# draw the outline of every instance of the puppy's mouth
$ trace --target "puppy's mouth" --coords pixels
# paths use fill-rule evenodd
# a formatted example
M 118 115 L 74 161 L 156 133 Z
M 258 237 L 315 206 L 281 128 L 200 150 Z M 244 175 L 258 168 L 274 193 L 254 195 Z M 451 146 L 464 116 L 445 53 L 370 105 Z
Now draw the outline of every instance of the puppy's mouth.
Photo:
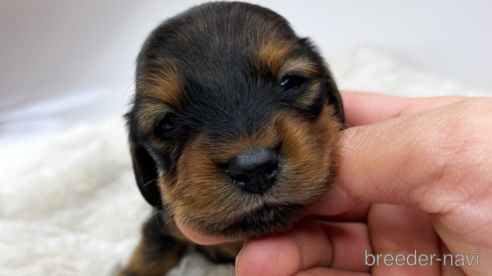
M 230 238 L 236 240 L 246 240 L 284 233 L 292 228 L 294 224 L 306 214 L 309 206 L 317 200 L 326 189 L 330 174 L 328 169 L 321 166 L 300 167 L 295 160 L 286 159 L 284 153 L 273 147 L 250 152 L 229 163 L 220 170 L 215 161 L 210 161 L 211 165 L 205 171 L 189 170 L 174 187 L 179 189 L 169 191 L 164 195 L 170 195 L 174 191 L 181 192 L 175 197 L 170 197 L 176 201 L 168 201 L 184 225 L 212 237 Z M 214 174 L 198 174 L 206 171 L 214 171 Z M 201 188 L 200 193 L 196 193 L 193 188 Z M 317 169 L 311 173 L 312 167 Z M 190 181 L 183 181 L 185 178 Z
M 238 240 L 246 240 L 284 233 L 292 228 L 294 224 L 306 214 L 309 206 L 317 200 L 326 189 L 328 181 L 328 172 L 320 173 L 325 177 L 309 178 L 310 174 L 304 173 L 300 175 L 292 172 L 284 163 L 283 166 L 278 166 L 272 171 L 267 171 L 269 179 L 264 182 L 259 181 L 253 183 L 250 179 L 248 184 L 241 185 L 241 181 L 233 180 L 221 173 L 222 181 L 205 181 L 195 186 L 211 185 L 206 190 L 207 194 L 188 193 L 189 199 L 174 203 L 175 211 L 180 217 L 180 221 L 185 225 L 209 236 L 227 238 Z
M 244 240 L 268 236 L 285 232 L 292 227 L 294 223 L 300 219 L 306 212 L 306 206 L 299 204 L 287 204 L 283 205 L 277 204 L 267 204 L 259 208 L 251 211 L 238 218 L 230 221 L 223 221 L 220 223 L 213 223 L 201 220 L 190 222 L 190 224 L 195 225 L 203 232 L 216 236 Z

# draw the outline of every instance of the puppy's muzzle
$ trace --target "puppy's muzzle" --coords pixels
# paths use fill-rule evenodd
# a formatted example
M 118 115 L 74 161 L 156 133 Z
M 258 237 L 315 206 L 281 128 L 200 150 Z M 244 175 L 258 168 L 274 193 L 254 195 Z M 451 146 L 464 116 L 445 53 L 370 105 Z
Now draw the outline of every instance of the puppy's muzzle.
M 257 150 L 251 151 L 241 155 L 236 156 L 232 158 L 227 166 L 227 175 L 231 178 L 233 183 L 239 185 L 247 192 L 255 194 L 262 194 L 269 190 L 274 183 L 278 170 L 278 153 L 276 150 L 268 148 L 262 148 Z

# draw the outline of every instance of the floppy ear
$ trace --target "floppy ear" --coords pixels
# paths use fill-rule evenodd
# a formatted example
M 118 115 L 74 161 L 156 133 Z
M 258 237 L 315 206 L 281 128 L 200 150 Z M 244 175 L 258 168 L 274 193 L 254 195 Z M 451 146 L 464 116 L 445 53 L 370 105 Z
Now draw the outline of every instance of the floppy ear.
M 160 190 L 157 183 L 158 177 L 157 172 L 157 168 L 156 164 L 145 148 L 135 142 L 131 142 L 130 148 L 133 165 L 133 169 L 135 174 L 135 178 L 139 189 L 141 193 L 147 202 L 154 207 L 158 208 L 162 208 L 162 202 Z
M 335 88 L 328 96 L 328 104 L 334 106 L 336 111 L 336 115 L 340 122 L 343 127 L 345 124 L 345 120 L 344 109 L 342 99 L 338 89 Z
M 301 45 L 307 46 L 315 53 L 322 65 L 322 74 L 325 78 L 327 88 L 327 92 L 328 104 L 333 106 L 335 108 L 336 114 L 335 114 L 341 124 L 342 128 L 346 127 L 345 126 L 345 118 L 343 104 L 341 96 L 338 90 L 337 86 L 331 73 L 328 66 L 315 48 L 311 42 L 309 38 L 303 38 L 298 40 Z
M 329 68 L 325 68 L 326 72 L 326 77 L 328 89 L 328 104 L 334 106 L 336 112 L 335 116 L 336 115 L 343 128 L 345 125 L 345 120 L 344 109 L 342 99 L 336 84 L 333 77 L 328 69 Z

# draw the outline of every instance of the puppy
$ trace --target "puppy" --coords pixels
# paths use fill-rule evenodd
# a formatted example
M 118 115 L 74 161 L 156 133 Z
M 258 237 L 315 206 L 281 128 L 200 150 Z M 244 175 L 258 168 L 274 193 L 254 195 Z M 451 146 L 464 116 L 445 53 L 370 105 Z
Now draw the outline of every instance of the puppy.
M 160 212 L 143 227 L 143 237 L 130 262 L 121 275 L 134 276 L 163 275 L 178 263 L 186 247 L 192 243 L 176 228 L 173 218 L 178 215 L 184 225 L 212 237 L 224 237 L 243 240 L 286 232 L 327 189 L 336 171 L 336 151 L 339 134 L 344 122 L 343 105 L 335 83 L 322 59 L 309 40 L 298 38 L 284 18 L 270 10 L 254 5 L 235 2 L 218 2 L 197 6 L 166 21 L 155 29 L 145 42 L 137 59 L 136 80 L 136 91 L 131 110 L 127 115 L 131 153 L 137 184 L 144 198 Z M 213 261 L 233 261 L 241 246 L 241 242 L 214 246 L 195 246 Z

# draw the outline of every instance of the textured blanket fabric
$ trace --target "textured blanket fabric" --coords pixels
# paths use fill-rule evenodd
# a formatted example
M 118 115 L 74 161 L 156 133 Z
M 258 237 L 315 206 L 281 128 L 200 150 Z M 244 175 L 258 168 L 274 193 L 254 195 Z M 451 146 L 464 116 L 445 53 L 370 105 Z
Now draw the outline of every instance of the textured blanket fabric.
M 57 276 L 72 275 L 114 275 L 126 262 L 139 239 L 139 230 L 143 222 L 149 218 L 152 210 L 143 200 L 135 184 L 128 151 L 123 121 L 120 114 L 115 114 L 114 118 L 110 118 L 96 125 L 79 126 L 39 143 L 35 136 L 25 138 L 25 142 L 4 143 L 0 148 L 0 275 L 30 276 L 35 275 Z M 341 89 L 354 89 L 406 96 L 464 95 L 475 96 L 492 96 L 489 92 L 470 89 L 450 81 L 444 81 L 432 75 L 420 72 L 403 65 L 395 59 L 374 50 L 361 49 L 335 55 L 328 58 L 332 70 Z M 205 275 L 224 276 L 235 275 L 232 265 L 214 266 L 196 253 L 190 251 L 178 267 L 168 274 L 174 276 L 201 276 Z

